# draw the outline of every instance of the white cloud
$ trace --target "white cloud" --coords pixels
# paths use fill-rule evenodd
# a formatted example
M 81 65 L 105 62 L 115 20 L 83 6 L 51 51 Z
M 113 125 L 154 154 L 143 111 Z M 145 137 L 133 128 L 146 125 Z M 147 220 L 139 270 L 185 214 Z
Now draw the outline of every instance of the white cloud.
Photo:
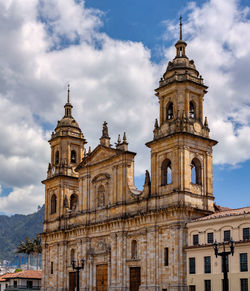
M 13 214 L 17 214 L 30 213 L 36 211 L 37 207 L 41 202 L 44 198 L 44 194 L 42 190 L 42 187 L 32 185 L 20 188 L 16 187 L 13 190 L 9 195 L 4 197 L 0 197 L 0 212 L 3 211 L 4 213 Z
M 187 53 L 189 57 L 194 59 L 198 70 L 203 76 L 206 84 L 209 86 L 208 93 L 205 97 L 204 109 L 206 114 L 208 115 L 211 132 L 211 137 L 217 139 L 220 143 L 215 147 L 214 160 L 216 164 L 236 164 L 245 161 L 250 158 L 250 141 L 248 133 L 250 129 L 250 98 L 249 94 L 250 90 L 249 78 L 250 72 L 250 37 L 249 33 L 250 27 L 250 23 L 247 17 L 249 13 L 249 8 L 242 9 L 237 0 L 212 0 L 199 7 L 192 3 L 188 10 L 187 20 L 184 24 L 184 34 L 188 44 Z M 171 23 L 166 23 L 168 33 L 173 33 L 173 27 Z M 166 52 L 168 58 L 174 54 L 172 48 Z
M 103 14 L 99 11 L 85 8 L 84 1 L 33 0 L 0 0 L 0 40 L 1 44 L 0 67 L 0 114 L 1 118 L 0 131 L 0 184 L 4 187 L 12 187 L 13 191 L 7 197 L 0 197 L 0 211 L 11 213 L 20 212 L 27 213 L 35 210 L 38 204 L 42 203 L 44 195 L 40 182 L 45 177 L 49 158 L 48 132 L 44 124 L 55 126 L 57 120 L 63 116 L 63 107 L 66 97 L 66 86 L 70 81 L 72 101 L 74 106 L 73 113 L 90 145 L 94 148 L 99 141 L 103 121 L 107 120 L 113 145 L 118 135 L 126 129 L 130 150 L 138 152 L 136 163 L 136 175 L 142 174 L 149 166 L 149 151 L 143 143 L 151 140 L 154 120 L 158 115 L 158 103 L 153 91 L 163 71 L 161 67 L 151 63 L 149 50 L 144 47 L 142 43 L 114 40 L 98 30 L 102 23 Z M 184 35 L 188 35 L 188 55 L 195 60 L 196 65 L 209 87 L 209 92 L 205 97 L 205 110 L 209 118 L 212 138 L 217 138 L 220 142 L 215 151 L 215 161 L 220 164 L 229 163 L 234 164 L 250 158 L 249 121 L 249 86 L 248 81 L 250 57 L 249 23 L 247 19 L 248 9 L 240 10 L 236 0 L 212 0 L 198 7 L 193 3 L 188 9 L 188 19 L 184 26 Z M 167 60 L 164 60 L 164 68 L 175 55 L 174 45 L 166 50 Z M 174 32 L 172 24 L 167 21 L 168 32 Z
M 4 57 L 0 55 L 0 99 L 0 112 L 2 120 L 0 128 L 0 136 L 3 141 L 0 146 L 0 184 L 6 187 L 12 187 L 13 191 L 7 196 L 0 198 L 0 211 L 9 213 L 34 211 L 38 205 L 42 203 L 44 195 L 41 191 L 40 182 L 45 176 L 49 159 L 49 146 L 46 140 L 48 136 L 43 124 L 48 123 L 55 126 L 57 120 L 63 116 L 63 107 L 66 97 L 66 85 L 70 80 L 72 91 L 72 102 L 74 106 L 74 115 L 81 127 L 92 149 L 98 144 L 103 121 L 108 120 L 110 134 L 114 144 L 118 134 L 126 130 L 131 149 L 140 153 L 138 158 L 137 173 L 143 173 L 145 168 L 149 168 L 149 159 L 145 161 L 143 154 L 148 151 L 143 144 L 152 137 L 153 120 L 157 113 L 157 103 L 153 93 L 156 77 L 156 70 L 150 61 L 150 52 L 140 43 L 129 42 L 114 40 L 104 34 L 100 34 L 97 30 L 101 23 L 99 11 L 84 8 L 84 2 L 63 1 L 19 1 L 15 0 L 7 2 L 0 0 L 0 23 L 5 23 L 0 28 L 0 40 L 4 45 L 3 49 Z M 66 40 L 68 45 L 64 47 Z

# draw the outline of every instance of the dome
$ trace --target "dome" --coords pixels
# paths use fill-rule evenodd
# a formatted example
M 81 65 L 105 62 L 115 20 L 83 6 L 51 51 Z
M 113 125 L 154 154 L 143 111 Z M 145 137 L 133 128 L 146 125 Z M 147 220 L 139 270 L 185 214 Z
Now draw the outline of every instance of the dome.
M 58 121 L 56 129 L 60 127 L 70 127 L 79 128 L 79 126 L 75 119 L 72 117 L 65 116 L 60 120 Z

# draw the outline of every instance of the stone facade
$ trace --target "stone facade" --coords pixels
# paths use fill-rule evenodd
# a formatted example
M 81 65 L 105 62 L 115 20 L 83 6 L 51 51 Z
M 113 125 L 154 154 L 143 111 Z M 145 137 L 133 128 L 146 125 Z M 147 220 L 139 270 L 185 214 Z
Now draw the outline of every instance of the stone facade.
M 151 149 L 151 174 L 146 170 L 143 191 L 136 189 L 134 185 L 134 161 L 135 153 L 129 151 L 125 133 L 122 142 L 120 136 L 115 147 L 111 147 L 107 124 L 104 122 L 99 145 L 92 151 L 86 152 L 85 147 L 86 142 L 78 125 L 72 116 L 72 106 L 69 99 L 65 106 L 65 116 L 59 121 L 50 141 L 51 149 L 51 159 L 46 178 L 43 182 L 45 186 L 45 212 L 44 231 L 41 235 L 43 246 L 43 290 L 75 290 L 75 277 L 71 264 L 72 260 L 85 260 L 84 270 L 80 272 L 80 290 L 141 290 L 167 290 L 178 291 L 187 290 L 187 271 L 186 253 L 184 249 L 187 244 L 187 232 L 186 223 L 191 220 L 214 212 L 212 181 L 212 148 L 217 142 L 209 138 L 208 120 L 203 118 L 203 99 L 207 89 L 192 60 L 188 59 L 185 53 L 186 45 L 180 34 L 180 39 L 176 44 L 176 57 L 169 64 L 156 92 L 160 105 L 159 123 L 156 119 L 153 140 L 145 144 Z

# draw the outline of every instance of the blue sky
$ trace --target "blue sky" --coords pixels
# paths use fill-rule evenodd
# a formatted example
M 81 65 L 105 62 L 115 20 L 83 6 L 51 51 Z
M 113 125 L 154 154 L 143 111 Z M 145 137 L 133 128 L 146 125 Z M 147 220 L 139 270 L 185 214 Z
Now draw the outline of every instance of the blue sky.
M 183 15 L 184 27 L 184 35 L 185 33 L 185 14 L 188 2 L 195 2 L 199 7 L 207 1 L 202 0 L 198 1 L 190 1 L 182 0 L 178 1 L 162 0 L 157 1 L 157 6 L 154 0 L 142 1 L 135 1 L 131 0 L 125 1 L 109 0 L 111 1 L 91 0 L 86 0 L 86 7 L 99 9 L 104 12 L 103 17 L 103 26 L 101 30 L 113 38 L 123 40 L 129 40 L 143 43 L 147 47 L 151 50 L 151 57 L 154 62 L 161 62 L 163 59 L 163 51 L 159 51 L 159 48 L 170 46 L 174 44 L 175 39 L 167 40 L 163 38 L 165 27 L 164 22 L 168 20 L 176 23 L 180 15 Z M 250 206 L 250 160 L 236 165 L 238 166 L 226 165 L 214 165 L 214 188 L 215 200 L 218 204 L 234 208 L 248 206 Z M 136 184 L 141 187 L 144 181 L 144 176 L 140 176 L 135 179 Z M 246 6 L 250 6 L 250 1 L 239 1 L 240 6 L 244 9 Z M 207 72 L 203 72 L 204 79 Z
M 74 115 L 92 149 L 98 144 L 103 120 L 107 120 L 113 145 L 118 135 L 126 131 L 129 143 L 129 149 L 138 153 L 135 162 L 135 181 L 140 188 L 143 183 L 145 170 L 150 168 L 150 154 L 144 143 L 152 139 L 154 119 L 158 117 L 158 103 L 154 92 L 169 60 L 173 59 L 175 52 L 174 44 L 178 36 L 178 19 L 182 13 L 184 38 L 188 42 L 187 53 L 188 57 L 194 59 L 196 66 L 209 88 L 204 101 L 204 111 L 208 118 L 212 138 L 220 141 L 214 150 L 214 191 L 216 203 L 234 208 L 250 205 L 249 191 L 250 181 L 250 84 L 249 80 L 250 72 L 250 1 L 224 0 L 191 1 L 149 0 L 144 1 L 98 0 L 70 0 L 66 1 L 52 0 L 16 0 L 8 1 L 0 0 L 0 40 L 1 44 L 0 63 L 0 113 L 2 120 L 0 127 L 0 213 L 31 213 L 44 202 L 44 188 L 39 182 L 45 178 L 50 155 L 48 140 L 57 120 L 63 116 L 63 108 L 66 98 L 67 85 L 70 81 Z

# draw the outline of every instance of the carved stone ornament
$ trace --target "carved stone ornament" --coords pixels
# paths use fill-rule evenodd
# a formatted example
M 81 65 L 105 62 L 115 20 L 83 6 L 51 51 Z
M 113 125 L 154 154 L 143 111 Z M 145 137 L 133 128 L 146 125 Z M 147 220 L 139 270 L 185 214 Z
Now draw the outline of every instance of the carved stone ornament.
M 92 183 L 96 183 L 104 180 L 108 180 L 110 179 L 110 175 L 107 173 L 101 173 L 97 175 L 92 179 Z
M 106 250 L 107 246 L 105 240 L 102 240 L 102 239 L 98 241 L 97 246 L 98 251 L 102 251 Z

